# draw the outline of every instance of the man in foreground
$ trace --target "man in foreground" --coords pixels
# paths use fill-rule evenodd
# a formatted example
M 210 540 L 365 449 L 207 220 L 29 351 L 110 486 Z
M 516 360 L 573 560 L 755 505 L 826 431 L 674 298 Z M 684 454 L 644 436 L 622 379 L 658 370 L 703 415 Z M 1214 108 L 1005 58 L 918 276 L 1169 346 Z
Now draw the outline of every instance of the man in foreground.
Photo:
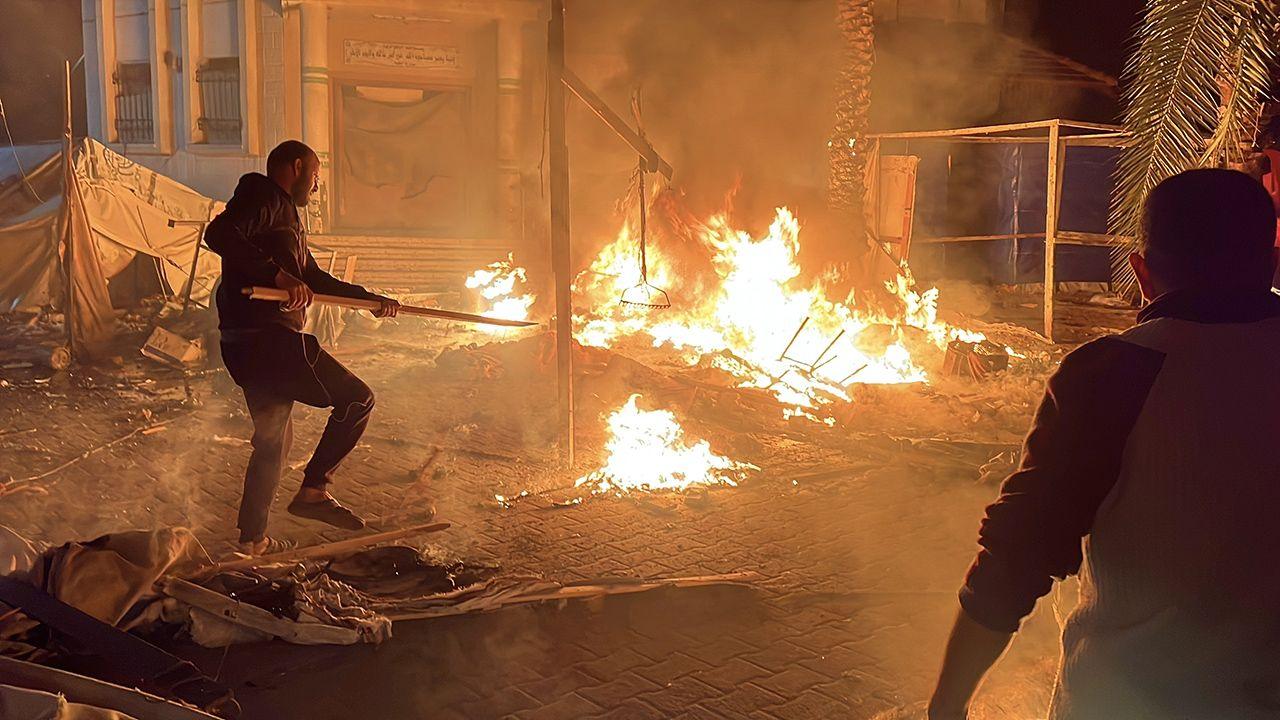
M 232 378 L 241 387 L 255 427 L 238 522 L 242 549 L 249 554 L 269 553 L 286 547 L 266 535 L 268 515 L 287 458 L 292 438 L 291 414 L 294 401 L 332 409 L 326 428 L 304 472 L 302 487 L 287 509 L 292 514 L 348 529 L 362 529 L 364 521 L 339 503 L 326 491 L 334 472 L 362 436 L 375 402 L 371 389 L 321 348 L 315 337 L 301 332 L 313 293 L 380 300 L 379 317 L 395 316 L 399 303 L 337 279 L 321 269 L 310 252 L 297 208 L 306 206 L 317 187 L 320 162 L 315 152 L 301 142 L 287 141 L 272 150 L 267 159 L 267 175 L 252 173 L 243 176 L 225 210 L 210 223 L 205 234 L 206 244 L 222 258 L 222 280 L 217 295 L 222 356 Z M 290 294 L 285 303 L 248 299 L 241 289 L 254 285 L 282 288 Z
M 928 713 L 934 720 L 964 718 L 974 691 L 1054 579 L 1080 572 L 1080 600 L 1064 627 L 1062 659 L 1049 717 L 1058 720 L 1149 719 L 1242 720 L 1280 717 L 1280 451 L 1280 298 L 1271 292 L 1276 224 L 1274 205 L 1264 189 L 1245 174 L 1224 170 L 1195 170 L 1170 178 L 1153 190 L 1147 203 L 1145 248 L 1130 259 L 1148 304 L 1130 331 L 1089 343 L 1067 356 L 1049 384 L 1024 448 L 1022 465 L 1005 483 L 981 524 L 979 552 L 960 592 L 960 606 Z

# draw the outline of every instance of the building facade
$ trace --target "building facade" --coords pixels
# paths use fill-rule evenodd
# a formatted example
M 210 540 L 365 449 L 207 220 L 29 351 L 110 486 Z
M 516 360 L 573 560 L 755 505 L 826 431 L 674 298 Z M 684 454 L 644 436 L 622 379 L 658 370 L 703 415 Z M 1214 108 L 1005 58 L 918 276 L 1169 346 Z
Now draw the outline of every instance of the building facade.
M 227 199 L 241 173 L 263 169 L 265 154 L 282 139 L 297 138 L 314 148 L 322 159 L 321 188 L 305 214 L 314 244 L 359 257 L 357 280 L 389 287 L 432 289 L 452 285 L 477 265 L 531 244 L 530 229 L 538 226 L 542 207 L 526 201 L 530 184 L 536 189 L 545 78 L 545 18 L 534 0 L 82 0 L 90 134 L 120 153 L 217 199 Z

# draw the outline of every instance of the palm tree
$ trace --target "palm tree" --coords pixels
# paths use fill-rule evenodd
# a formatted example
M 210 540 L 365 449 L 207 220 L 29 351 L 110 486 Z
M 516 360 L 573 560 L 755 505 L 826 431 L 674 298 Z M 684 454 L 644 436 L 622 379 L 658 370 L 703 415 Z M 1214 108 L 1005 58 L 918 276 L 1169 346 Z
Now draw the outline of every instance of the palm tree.
M 1135 280 L 1125 258 L 1141 242 L 1142 206 L 1149 191 L 1164 178 L 1193 167 L 1224 166 L 1241 163 L 1255 136 L 1276 53 L 1277 8 L 1273 0 L 1146 0 L 1145 14 L 1136 32 L 1137 46 L 1125 68 L 1124 125 L 1134 139 L 1121 155 L 1112 215 L 1114 232 L 1126 239 L 1119 244 L 1113 257 L 1113 274 L 1122 291 L 1132 291 Z
M 836 99 L 834 131 L 828 145 L 830 168 L 828 198 L 832 209 L 851 212 L 856 218 L 861 210 L 865 184 L 864 175 L 868 158 L 864 150 L 863 136 L 867 133 L 871 98 L 870 82 L 874 56 L 873 0 L 837 0 L 837 22 L 843 41 Z

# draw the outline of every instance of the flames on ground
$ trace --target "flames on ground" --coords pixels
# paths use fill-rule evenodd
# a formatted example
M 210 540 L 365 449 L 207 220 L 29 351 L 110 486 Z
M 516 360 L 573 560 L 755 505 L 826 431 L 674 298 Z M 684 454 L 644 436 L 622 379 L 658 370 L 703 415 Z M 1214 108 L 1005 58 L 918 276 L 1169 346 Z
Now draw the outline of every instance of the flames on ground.
M 606 460 L 600 468 L 578 479 L 576 485 L 589 488 L 593 493 L 621 493 L 636 490 L 684 490 L 695 485 L 720 484 L 734 487 L 748 471 L 760 469 L 751 464 L 735 461 L 713 452 L 706 440 L 690 443 L 684 436 L 684 430 L 672 412 L 665 410 L 643 410 L 636 405 L 641 395 L 633 394 L 623 406 L 607 418 L 608 439 L 605 444 Z

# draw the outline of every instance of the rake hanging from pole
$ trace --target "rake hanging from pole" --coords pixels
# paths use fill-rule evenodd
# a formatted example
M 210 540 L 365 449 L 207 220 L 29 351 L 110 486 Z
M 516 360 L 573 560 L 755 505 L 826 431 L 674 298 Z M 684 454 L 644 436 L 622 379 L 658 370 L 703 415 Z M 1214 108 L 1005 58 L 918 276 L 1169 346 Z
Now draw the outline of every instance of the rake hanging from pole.
M 647 271 L 647 159 L 641 154 L 638 164 L 640 237 L 639 243 L 640 257 L 640 283 L 622 292 L 620 302 L 627 304 L 658 309 L 669 308 L 671 303 L 667 292 L 649 283 Z M 636 121 L 639 137 L 644 141 L 645 133 L 641 118 L 639 89 L 632 97 L 632 110 Z

